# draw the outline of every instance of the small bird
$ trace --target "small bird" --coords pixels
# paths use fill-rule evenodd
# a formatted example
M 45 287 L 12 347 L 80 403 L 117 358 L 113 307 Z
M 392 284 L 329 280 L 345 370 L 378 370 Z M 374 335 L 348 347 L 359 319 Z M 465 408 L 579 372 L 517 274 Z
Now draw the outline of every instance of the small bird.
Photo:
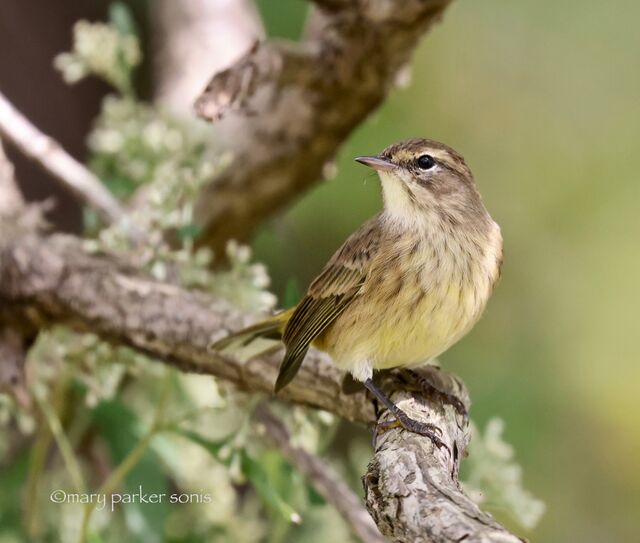
M 502 239 L 500 229 L 486 210 L 471 173 L 462 156 L 450 147 L 429 139 L 409 139 L 390 146 L 377 156 L 360 156 L 356 161 L 377 171 L 382 187 L 384 210 L 359 227 L 334 254 L 297 306 L 223 339 L 211 347 L 216 350 L 224 350 L 234 345 L 246 345 L 259 338 L 280 339 L 287 348 L 275 386 L 276 394 L 295 377 L 311 345 L 328 353 L 337 366 L 351 373 L 394 414 L 397 426 L 437 439 L 432 426 L 413 420 L 392 402 L 373 381 L 374 371 L 395 368 L 411 368 L 426 363 L 446 350 L 466 334 L 481 316 L 500 274 L 502 259 Z

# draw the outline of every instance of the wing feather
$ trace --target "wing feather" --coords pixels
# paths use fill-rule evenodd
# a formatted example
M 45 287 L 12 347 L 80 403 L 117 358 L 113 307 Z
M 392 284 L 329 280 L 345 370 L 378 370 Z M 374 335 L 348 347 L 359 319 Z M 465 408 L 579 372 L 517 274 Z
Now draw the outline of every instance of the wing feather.
M 294 378 L 302 363 L 310 344 L 340 315 L 359 294 L 369 272 L 371 263 L 379 248 L 381 235 L 380 216 L 378 215 L 365 224 L 349 238 L 333 256 L 320 274 L 312 283 L 306 295 L 295 309 L 284 330 L 283 341 L 286 347 L 286 351 L 276 384 L 276 393 Z

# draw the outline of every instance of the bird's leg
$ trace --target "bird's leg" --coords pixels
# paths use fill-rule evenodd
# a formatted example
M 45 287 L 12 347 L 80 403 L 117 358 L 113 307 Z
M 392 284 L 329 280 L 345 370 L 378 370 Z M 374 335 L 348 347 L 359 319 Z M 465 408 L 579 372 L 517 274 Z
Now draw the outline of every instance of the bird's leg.
M 378 424 L 376 428 L 377 433 L 381 434 L 392 428 L 401 427 L 408 431 L 428 437 L 439 448 L 445 446 L 437 434 L 441 434 L 440 429 L 434 425 L 418 421 L 411 418 L 388 398 L 370 377 L 363 382 L 364 386 L 380 401 L 384 404 L 387 409 L 393 414 L 397 420 Z
M 427 377 L 416 371 L 404 368 L 400 370 L 401 373 L 406 375 L 408 379 L 412 380 L 418 384 L 422 391 L 428 395 L 441 399 L 445 403 L 452 405 L 461 416 L 468 417 L 468 412 L 465 406 L 458 397 L 442 390 L 432 383 Z

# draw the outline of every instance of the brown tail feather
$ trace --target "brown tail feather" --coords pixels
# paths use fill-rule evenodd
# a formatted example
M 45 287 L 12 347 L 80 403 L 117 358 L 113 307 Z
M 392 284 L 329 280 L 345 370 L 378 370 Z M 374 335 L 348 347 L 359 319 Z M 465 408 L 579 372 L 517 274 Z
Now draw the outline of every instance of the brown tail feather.
M 222 351 L 236 344 L 240 347 L 246 346 L 256 339 L 261 338 L 280 340 L 282 336 L 282 323 L 274 320 L 268 320 L 256 324 L 236 332 L 209 345 L 209 350 L 216 351 Z
M 238 331 L 209 345 L 209 350 L 214 351 L 241 349 L 247 346 L 254 341 L 260 338 L 269 340 L 278 341 L 282 339 L 283 330 L 292 311 L 288 310 L 280 313 L 270 318 Z

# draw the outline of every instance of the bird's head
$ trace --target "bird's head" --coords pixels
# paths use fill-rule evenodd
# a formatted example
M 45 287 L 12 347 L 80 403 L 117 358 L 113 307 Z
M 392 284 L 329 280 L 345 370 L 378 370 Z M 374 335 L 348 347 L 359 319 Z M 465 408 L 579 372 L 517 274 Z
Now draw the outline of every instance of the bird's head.
M 447 145 L 426 139 L 409 139 L 389 146 L 379 155 L 357 157 L 355 160 L 376 170 L 382 183 L 386 211 L 396 218 L 407 221 L 416 220 L 423 220 L 425 216 L 443 216 L 451 222 L 465 222 L 484 217 L 487 213 L 482 203 L 471 172 L 461 155 Z

